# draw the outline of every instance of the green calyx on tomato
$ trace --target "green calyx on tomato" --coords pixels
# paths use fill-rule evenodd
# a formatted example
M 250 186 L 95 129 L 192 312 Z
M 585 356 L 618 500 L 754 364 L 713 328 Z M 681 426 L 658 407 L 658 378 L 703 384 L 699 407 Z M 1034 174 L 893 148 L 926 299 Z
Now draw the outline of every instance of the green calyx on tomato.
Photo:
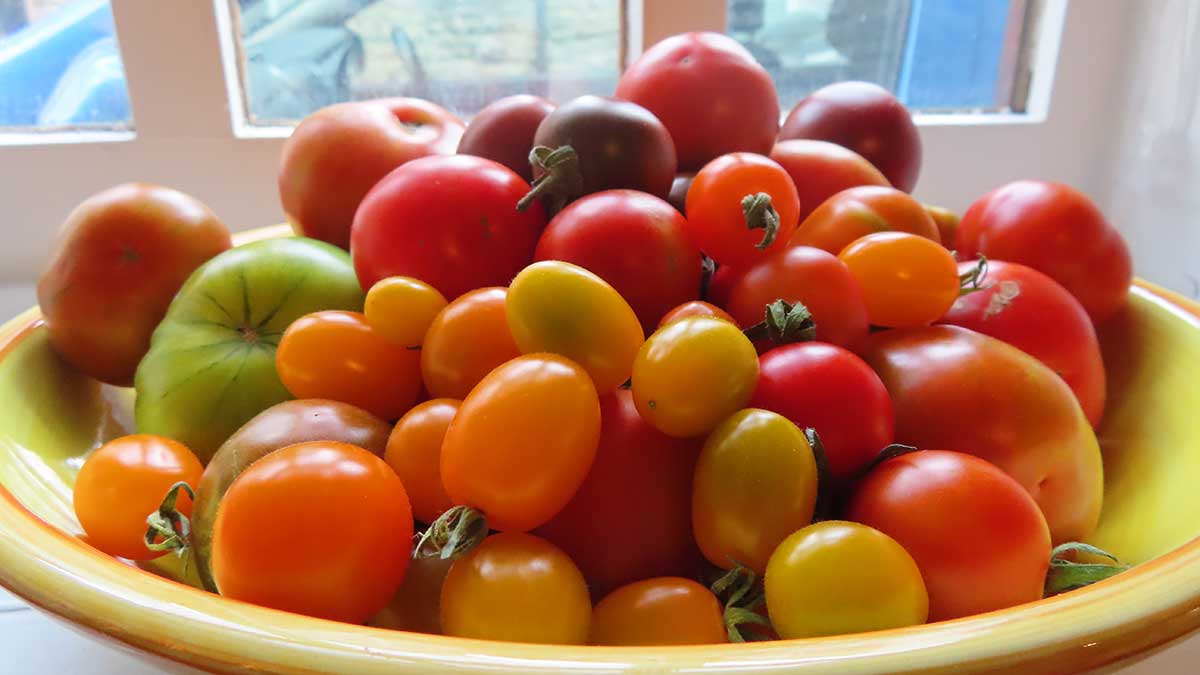
M 1046 578 L 1044 594 L 1048 597 L 1080 588 L 1103 580 L 1129 569 L 1130 565 L 1121 563 L 1117 557 L 1097 547 L 1078 542 L 1069 542 L 1056 546 L 1051 553 L 1050 564 Z M 1081 553 L 1110 560 L 1112 563 L 1078 562 L 1068 559 L 1068 555 Z
M 420 535 L 414 546 L 412 554 L 413 559 L 436 558 L 443 560 L 455 560 L 473 549 L 487 537 L 489 530 L 485 513 L 468 506 L 454 506 L 443 513 Z
M 976 265 L 967 271 L 959 275 L 960 288 L 959 297 L 967 295 L 974 292 L 990 288 L 990 285 L 985 285 L 988 266 L 988 260 L 981 252 L 978 256 Z
M 147 530 L 145 536 L 146 547 L 152 551 L 170 551 L 186 561 L 185 557 L 189 549 L 190 535 L 190 519 L 178 510 L 176 505 L 180 491 L 185 491 L 190 499 L 194 501 L 195 493 L 187 481 L 179 481 L 170 487 L 158 509 L 147 517 Z M 162 541 L 156 541 L 161 535 Z
M 765 317 L 763 321 L 743 330 L 744 335 L 753 342 L 768 340 L 774 345 L 778 345 L 816 340 L 817 328 L 810 310 L 801 303 L 790 303 L 782 299 L 778 299 L 765 306 Z
M 742 627 L 750 625 L 771 628 L 770 620 L 755 608 L 765 608 L 766 604 L 764 587 L 757 574 L 751 569 L 735 561 L 733 567 L 711 584 L 710 590 L 723 604 L 723 618 L 729 641 L 735 643 L 765 640 L 769 638 L 760 632 L 743 633 Z
M 760 250 L 765 250 L 773 244 L 778 234 L 780 227 L 780 218 L 772 203 L 771 195 L 765 192 L 758 192 L 754 194 L 749 194 L 742 198 L 741 204 L 746 221 L 746 227 L 750 230 L 760 229 L 764 230 L 763 238 L 755 247 Z
M 533 183 L 532 189 L 517 202 L 517 211 L 525 211 L 538 197 L 548 197 L 545 203 L 548 214 L 554 214 L 561 210 L 568 202 L 582 194 L 583 188 L 582 176 L 580 172 L 578 155 L 572 146 L 564 145 L 554 148 L 539 145 L 532 149 L 529 156 L 529 163 L 543 172 Z

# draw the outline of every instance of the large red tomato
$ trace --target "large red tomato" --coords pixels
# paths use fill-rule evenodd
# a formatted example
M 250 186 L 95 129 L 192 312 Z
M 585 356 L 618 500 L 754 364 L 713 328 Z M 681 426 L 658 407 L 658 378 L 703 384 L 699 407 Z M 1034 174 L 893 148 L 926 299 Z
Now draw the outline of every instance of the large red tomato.
M 1007 342 L 1037 358 L 1061 376 L 1073 390 L 1090 423 L 1095 427 L 1102 416 L 1106 397 L 1105 371 L 1095 330 L 1085 310 L 1071 294 L 1044 274 L 1020 264 L 993 261 L 988 263 L 985 288 L 959 298 L 939 323 L 962 326 Z M 959 273 L 966 273 L 976 266 L 972 261 L 959 264 Z
M 1005 342 L 957 326 L 938 326 L 889 330 L 869 336 L 858 353 L 876 370 L 892 397 L 895 415 L 896 441 L 922 448 L 953 448 L 991 461 L 1016 479 L 1033 496 L 1045 515 L 1054 543 L 1083 539 L 1096 527 L 1103 498 L 1103 471 L 1097 439 L 1068 385 L 1041 362 Z
M 779 127 L 779 103 L 770 75 L 738 41 L 722 34 L 709 32 L 696 32 L 672 36 L 653 45 L 628 67 L 618 82 L 615 96 L 638 103 L 653 112 L 665 125 L 675 143 L 680 171 L 696 170 L 715 157 L 731 152 L 742 151 L 766 154 L 771 148 Z
M 638 414 L 630 390 L 620 389 L 600 399 L 601 421 L 600 443 L 590 471 L 572 500 L 536 533 L 562 548 L 577 563 L 597 598 L 615 587 L 635 581 L 663 575 L 689 575 L 694 572 L 700 557 L 691 530 L 691 491 L 694 465 L 700 448 L 699 439 L 678 439 L 667 436 L 650 425 Z
M 647 334 L 651 334 L 663 315 L 677 305 L 698 298 L 702 272 L 700 252 L 687 237 L 684 217 L 668 203 L 652 195 L 632 190 L 610 190 L 587 196 L 572 203 L 552 219 L 539 240 L 535 255 L 535 260 L 561 260 L 584 267 L 611 284 L 631 306 Z
M 408 162 L 387 175 L 367 195 L 356 213 L 351 234 L 351 253 L 361 286 L 368 289 L 381 279 L 393 276 L 409 276 L 430 284 L 451 300 L 468 291 L 481 287 L 505 285 L 531 260 L 538 236 L 546 223 L 545 212 L 539 203 L 519 213 L 515 204 L 531 187 L 513 171 L 491 160 L 465 155 L 427 157 Z
M 1103 321 L 1125 305 L 1132 277 L 1132 264 L 1129 251 L 1122 237 L 1087 196 L 1071 187 L 1056 183 L 1026 180 L 1010 183 L 994 190 L 973 203 L 963 217 L 957 232 L 957 251 L 960 260 L 970 261 L 982 253 L 989 258 L 1021 263 L 1046 274 L 1059 283 L 1078 299 L 1094 322 Z

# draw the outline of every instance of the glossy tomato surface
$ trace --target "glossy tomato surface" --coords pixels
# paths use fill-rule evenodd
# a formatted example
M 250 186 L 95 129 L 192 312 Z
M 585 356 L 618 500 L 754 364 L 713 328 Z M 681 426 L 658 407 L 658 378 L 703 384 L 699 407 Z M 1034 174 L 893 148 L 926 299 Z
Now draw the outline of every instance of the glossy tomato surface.
M 863 237 L 849 244 L 838 256 L 858 282 L 863 294 L 870 323 L 877 326 L 898 327 L 928 325 L 944 315 L 959 296 L 960 288 L 959 271 L 952 254 L 935 241 L 905 232 L 878 232 Z
M 599 645 L 626 646 L 648 646 L 707 644 L 723 643 L 727 641 L 722 605 L 709 589 L 691 579 L 676 577 L 660 577 L 641 580 L 616 589 L 594 607 L 588 643 Z
M 534 136 L 541 121 L 555 109 L 554 103 L 543 98 L 526 94 L 519 94 L 501 98 L 487 105 L 472 117 L 458 145 L 457 153 L 482 157 L 498 162 L 512 170 L 529 183 L 533 178 L 533 171 L 528 157 L 534 145 Z
M 454 399 L 434 399 L 417 405 L 400 418 L 388 438 L 384 459 L 402 481 L 409 496 L 414 516 L 419 522 L 430 523 L 453 505 L 442 484 L 440 466 L 442 445 L 447 430 L 462 402 Z
M 890 187 L 869 185 L 849 188 L 832 196 L 818 206 L 800 225 L 790 240 L 790 244 L 818 247 L 837 256 L 855 240 L 873 233 L 893 230 L 915 234 L 940 243 L 940 235 L 937 227 L 922 204 L 903 192 Z
M 426 333 L 420 353 L 421 371 L 426 389 L 433 397 L 464 399 L 474 386 L 496 367 L 521 354 L 510 331 L 506 313 L 507 288 L 493 287 L 468 292 L 447 305 L 434 319 Z
M 843 190 L 864 185 L 891 186 L 886 177 L 870 162 L 853 150 L 831 142 L 807 139 L 783 140 L 775 144 L 769 156 L 783 167 L 791 177 L 797 189 L 800 201 L 800 222 L 802 222 L 827 199 Z

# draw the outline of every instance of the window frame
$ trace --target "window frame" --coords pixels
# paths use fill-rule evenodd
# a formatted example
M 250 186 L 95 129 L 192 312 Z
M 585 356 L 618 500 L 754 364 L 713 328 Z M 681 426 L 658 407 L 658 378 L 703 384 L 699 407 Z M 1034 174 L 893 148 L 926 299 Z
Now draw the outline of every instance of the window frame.
M 229 0 L 170 2 L 158 0 L 111 0 L 135 123 L 133 131 L 0 134 L 0 204 L 4 204 L 10 227 L 0 228 L 0 282 L 35 278 L 50 250 L 53 234 L 72 206 L 88 195 L 121 181 L 148 180 L 185 190 L 209 204 L 232 229 L 240 230 L 282 221 L 275 182 L 279 152 L 291 127 L 256 127 L 246 123 Z M 1026 113 L 915 114 L 924 144 L 924 167 L 916 196 L 959 210 L 985 190 L 1018 177 L 1054 178 L 1091 191 L 1100 171 L 1087 152 L 1111 133 L 1114 117 L 1097 114 L 1115 86 L 1110 75 L 1120 67 L 1119 53 L 1103 46 L 1117 44 L 1132 9 L 1120 0 L 1090 0 L 1086 3 L 1046 0 L 1036 30 L 1033 70 Z M 632 59 L 643 47 L 678 31 L 724 29 L 726 0 L 687 0 L 687 11 L 680 11 L 681 0 L 621 0 L 628 17 L 625 59 Z

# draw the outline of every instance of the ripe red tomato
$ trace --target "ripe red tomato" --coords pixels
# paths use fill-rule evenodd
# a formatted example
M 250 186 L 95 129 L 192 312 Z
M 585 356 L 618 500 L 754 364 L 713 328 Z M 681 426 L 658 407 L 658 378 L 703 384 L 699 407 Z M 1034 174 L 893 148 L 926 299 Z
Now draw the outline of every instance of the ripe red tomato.
M 959 296 L 960 284 L 958 269 L 952 254 L 935 241 L 904 232 L 878 232 L 863 237 L 848 245 L 838 256 L 858 282 L 863 294 L 870 323 L 879 326 L 897 327 L 926 325 L 938 319 L 947 311 Z
M 472 117 L 458 145 L 457 153 L 482 157 L 501 163 L 529 182 L 533 180 L 533 171 L 528 157 L 534 145 L 534 136 L 541 121 L 555 109 L 555 104 L 543 98 L 526 94 L 521 94 L 501 98 L 487 105 Z
M 892 187 L 885 176 L 872 164 L 856 152 L 837 144 L 819 140 L 796 139 L 777 142 L 771 151 L 769 156 L 781 165 L 790 175 L 797 188 L 801 206 L 799 219 L 801 223 L 818 207 L 834 194 L 853 187 L 868 185 Z
M 721 33 L 694 32 L 671 36 L 653 45 L 625 70 L 618 83 L 615 96 L 639 103 L 663 121 L 675 144 L 681 170 L 696 170 L 716 157 L 731 152 L 742 151 L 766 154 L 774 142 L 779 126 L 779 103 L 770 75 L 737 41 Z
M 864 478 L 854 491 L 847 509 L 848 518 L 879 530 L 898 541 L 917 563 L 929 594 L 929 618 L 935 622 L 1000 609 L 1041 599 L 1050 557 L 1050 534 L 1040 509 L 1022 486 L 995 466 L 979 458 L 956 452 L 929 450 L 907 454 L 883 462 Z
M 700 252 L 686 235 L 687 224 L 682 215 L 666 202 L 649 194 L 630 190 L 610 190 L 586 196 L 572 203 L 551 220 L 538 243 L 534 259 L 566 261 L 586 268 L 613 286 L 635 311 L 647 335 L 653 331 L 664 314 L 676 305 L 698 298 L 702 271 Z
M 807 246 L 794 246 L 749 268 L 734 281 L 729 299 L 725 306 L 741 327 L 746 328 L 764 320 L 766 305 L 780 299 L 793 303 L 802 303 L 812 313 L 818 340 L 852 348 L 868 335 L 867 310 L 861 289 L 845 264 L 827 252 Z
M 588 642 L 595 645 L 636 646 L 715 644 L 727 642 L 722 604 L 709 589 L 691 579 L 676 577 L 658 577 L 645 579 L 618 588 L 602 599 L 593 610 Z
M 795 185 L 784 169 L 767 157 L 750 153 L 731 153 L 717 158 L 705 165 L 696 176 L 688 192 L 686 207 L 688 234 L 701 250 L 722 265 L 744 268 L 784 249 L 797 224 L 800 205 Z
M 986 288 L 960 297 L 938 323 L 959 325 L 996 338 L 1020 348 L 1054 370 L 1070 386 L 1093 427 L 1097 426 L 1102 416 L 1106 397 L 1105 371 L 1095 330 L 1083 306 L 1066 290 L 1044 274 L 1020 264 L 990 260 L 987 267 Z M 960 274 L 969 272 L 976 264 L 964 262 L 959 265 Z
M 861 186 L 843 190 L 819 205 L 799 226 L 790 241 L 791 245 L 815 246 L 838 256 L 850 243 L 866 235 L 891 230 L 912 233 L 941 244 L 938 228 L 922 204 L 903 192 L 889 187 L 875 186 Z
M 1015 478 L 1031 494 L 1044 513 L 1055 543 L 1084 539 L 1097 525 L 1103 498 L 1103 470 L 1097 438 L 1069 387 L 1046 366 L 1017 348 L 990 337 L 956 326 L 934 326 L 886 331 L 871 335 L 857 352 L 877 372 L 892 397 L 895 415 L 895 441 L 922 448 L 956 448 L 990 461 Z
M 171 487 L 179 482 L 186 482 L 194 492 L 204 469 L 196 457 L 186 446 L 167 438 L 142 434 L 121 437 L 105 444 L 90 455 L 77 475 L 73 493 L 74 510 L 90 544 L 103 552 L 132 560 L 150 560 L 166 553 L 147 548 L 145 538 L 148 530 L 147 517 L 158 510 Z M 185 490 L 176 496 L 175 510 L 184 517 L 191 516 L 193 500 Z
M 288 446 L 269 454 L 249 466 L 238 476 L 222 499 L 213 530 L 212 572 L 222 595 L 268 607 L 361 625 L 386 605 L 405 577 L 409 562 L 413 528 L 412 511 L 402 482 L 383 460 L 362 448 L 339 442 L 314 441 Z
M 1086 195 L 1066 185 L 1040 181 L 1017 181 L 993 190 L 971 205 L 959 225 L 956 247 L 960 260 L 970 261 L 982 253 L 989 258 L 1024 264 L 1050 276 L 1078 299 L 1093 321 L 1098 323 L 1111 316 L 1126 304 L 1132 277 L 1132 261 L 1124 239 Z
M 655 576 L 692 574 L 700 558 L 691 531 L 691 490 L 694 466 L 700 444 L 698 439 L 676 439 L 659 432 L 639 415 L 630 390 L 620 389 L 600 398 L 601 436 L 594 461 L 584 481 L 568 504 L 536 532 L 561 548 L 578 564 L 594 594 L 602 594 L 620 585 Z
M 851 479 L 893 440 L 894 418 L 892 403 L 886 388 L 871 368 L 855 354 L 836 346 L 818 342 L 782 345 L 760 356 L 759 378 L 751 406 L 777 412 L 802 428 L 814 428 L 820 436 L 832 474 L 839 479 Z
M 355 215 L 351 236 L 351 253 L 361 286 L 369 289 L 382 278 L 407 275 L 429 283 L 451 301 L 466 292 L 480 287 L 504 285 L 531 260 L 538 236 L 546 223 L 546 214 L 539 203 L 519 213 L 515 203 L 530 190 L 529 184 L 509 169 L 493 161 L 466 155 L 426 157 L 407 162 L 383 178 L 365 197 Z

